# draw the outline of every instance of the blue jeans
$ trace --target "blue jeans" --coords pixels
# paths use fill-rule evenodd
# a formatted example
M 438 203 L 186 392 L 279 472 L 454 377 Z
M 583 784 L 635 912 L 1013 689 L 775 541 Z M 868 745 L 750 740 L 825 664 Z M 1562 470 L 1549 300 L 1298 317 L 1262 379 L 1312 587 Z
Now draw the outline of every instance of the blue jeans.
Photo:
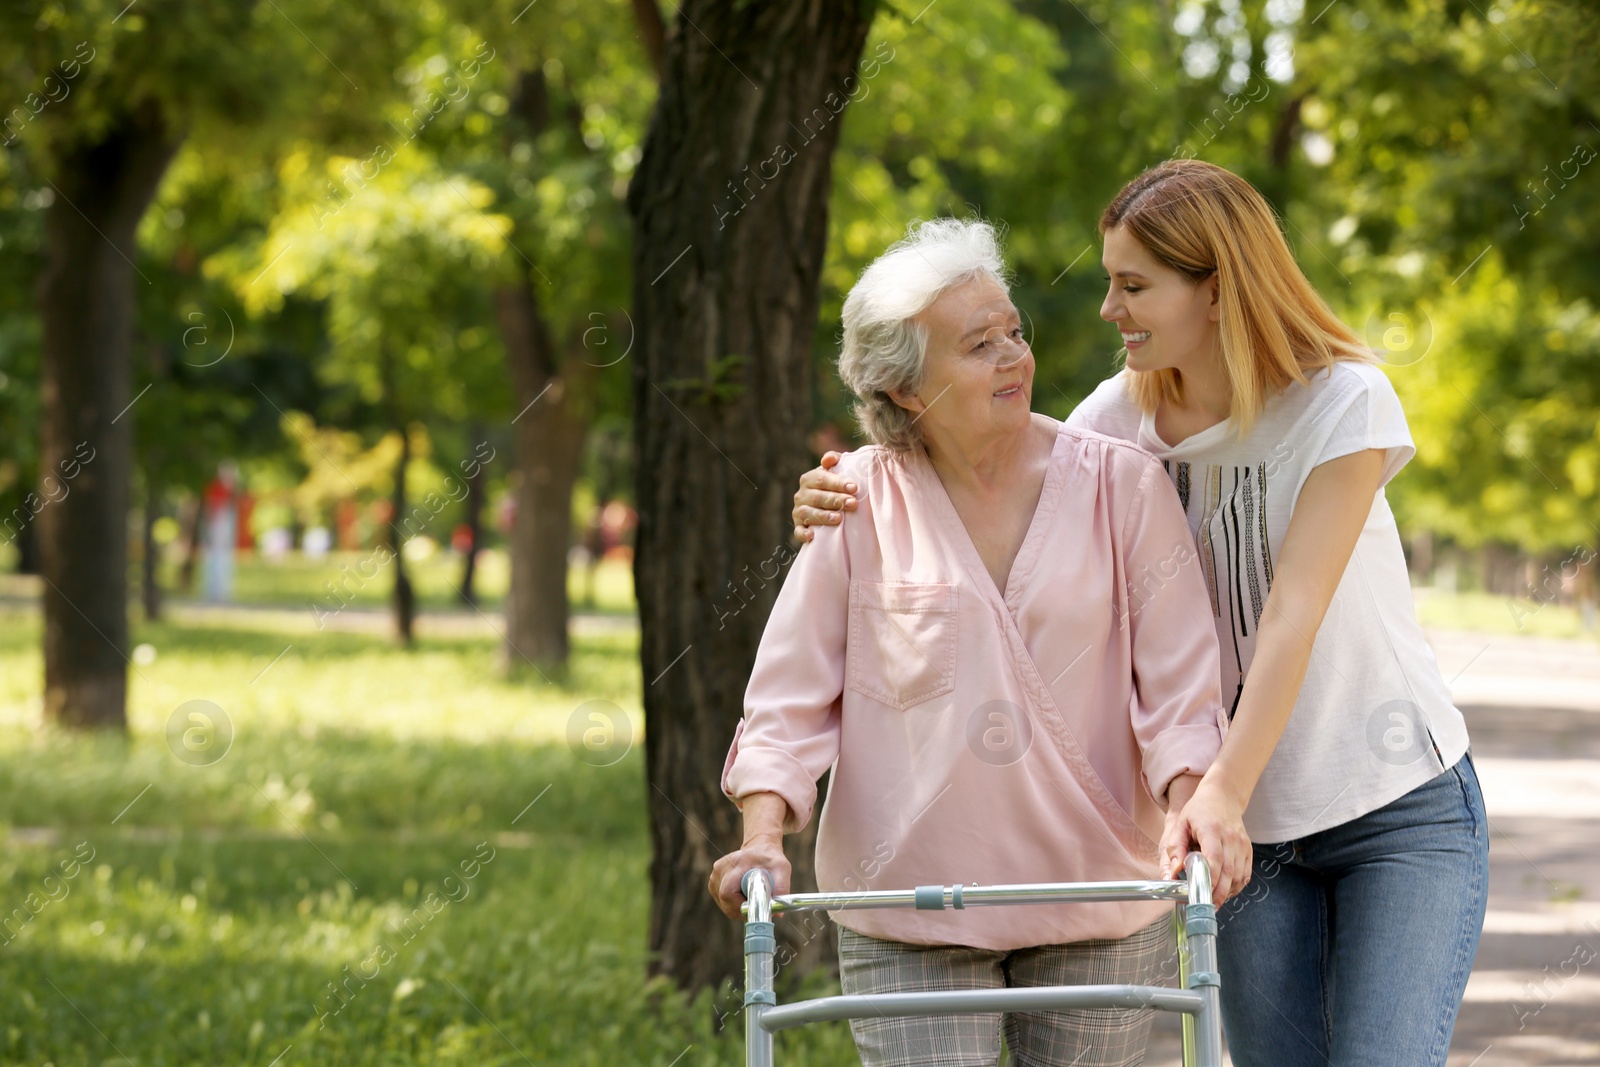
M 1478 781 L 1469 754 L 1452 768 L 1386 806 L 1337 827 L 1289 842 L 1255 846 L 1252 882 L 1219 911 L 1219 953 L 1223 1019 L 1234 1065 L 1247 1067 L 1444 1067 L 1459 1006 L 1478 947 L 1487 901 L 1488 827 Z

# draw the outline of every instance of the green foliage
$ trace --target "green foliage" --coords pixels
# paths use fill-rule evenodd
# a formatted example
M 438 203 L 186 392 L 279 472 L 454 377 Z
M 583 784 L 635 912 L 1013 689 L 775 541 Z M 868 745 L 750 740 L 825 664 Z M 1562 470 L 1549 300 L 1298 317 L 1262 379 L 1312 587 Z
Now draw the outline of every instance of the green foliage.
M 1061 150 L 1078 102 L 1057 76 L 1070 65 L 1064 43 L 1044 24 L 1002 0 L 981 3 L 933 6 L 924 13 L 885 10 L 876 20 L 864 52 L 855 95 L 844 115 L 844 135 L 835 165 L 837 175 L 830 213 L 830 253 L 824 276 L 824 328 L 819 337 L 819 371 L 831 379 L 842 299 L 863 267 L 903 234 L 910 220 L 945 214 L 979 214 L 1007 227 L 1008 250 L 1019 275 L 1021 304 L 1039 318 L 1041 299 L 1029 300 L 1067 265 L 1060 250 L 1088 243 L 1093 217 L 1085 227 L 1072 181 L 1094 165 L 1082 153 Z M 1044 381 L 1070 367 L 1081 350 L 1055 343 L 1053 337 L 1037 341 Z M 845 422 L 844 401 L 830 380 L 831 406 L 835 418 Z
M 1564 301 L 1550 287 L 1537 291 L 1509 276 L 1498 257 L 1490 254 L 1459 284 L 1415 312 L 1432 333 L 1425 355 L 1390 373 L 1410 416 L 1419 454 L 1397 503 L 1400 519 L 1410 528 L 1432 530 L 1469 547 L 1495 541 L 1515 544 L 1535 553 L 1561 553 L 1600 543 L 1600 385 L 1592 368 L 1600 364 L 1600 317 L 1586 299 Z
M 631 366 L 626 360 L 635 336 L 631 316 L 630 225 L 624 198 L 638 162 L 656 92 L 655 75 L 641 49 L 631 5 L 621 0 L 545 0 L 533 5 L 514 0 L 453 4 L 440 9 L 441 18 L 454 19 L 497 49 L 477 84 L 473 107 L 447 110 L 419 140 L 461 174 L 493 192 L 493 210 L 512 221 L 499 275 L 526 279 L 561 360 L 577 359 L 601 369 L 588 402 L 595 422 L 624 420 L 631 410 Z M 589 476 L 603 482 L 608 475 L 590 465 Z
M 831 369 L 839 303 L 860 268 L 918 216 L 977 213 L 1003 224 L 1039 365 L 1036 404 L 1059 416 L 1114 367 L 1115 337 L 1099 322 L 1098 211 L 1124 180 L 1165 156 L 1196 155 L 1239 170 L 1273 200 L 1305 268 L 1338 311 L 1380 346 L 1410 326 L 1395 377 L 1419 433 L 1420 458 L 1390 491 L 1407 527 L 1470 543 L 1505 540 L 1536 552 L 1596 539 L 1594 309 L 1600 302 L 1600 184 L 1589 158 L 1600 142 L 1600 19 L 1584 0 L 1512 0 L 1482 7 L 1435 0 L 1352 0 L 1316 12 L 1293 2 L 1190 0 L 1168 5 L 981 0 L 961 5 L 879 4 L 856 84 L 824 89 L 851 99 L 836 160 L 818 363 L 818 418 L 848 424 L 847 405 Z M 0 167 L 0 333 L 0 502 L 32 487 L 38 336 L 27 307 L 57 155 L 142 99 L 156 101 L 186 142 L 138 236 L 141 293 L 138 431 L 142 468 L 168 484 L 197 484 L 220 456 L 275 456 L 297 470 L 276 407 L 368 435 L 387 418 L 377 409 L 380 339 L 391 338 L 405 417 L 427 416 L 436 437 L 511 412 L 488 295 L 498 283 L 525 274 L 561 352 L 602 366 L 595 418 L 615 422 L 628 412 L 628 221 L 623 201 L 642 147 L 655 88 L 630 6 L 624 0 L 340 5 L 308 0 L 243 6 L 76 1 L 0 11 L 0 89 L 14 108 Z M 735 388 L 730 364 L 706 368 L 701 388 Z M 224 361 L 211 361 L 225 333 L 235 344 Z
M 864 71 L 869 89 L 848 109 L 834 198 L 824 326 L 816 354 L 823 416 L 848 425 L 847 402 L 832 372 L 838 304 L 861 267 L 920 216 L 976 213 L 1007 225 L 1017 301 L 1027 316 L 1038 365 L 1035 406 L 1060 416 L 1114 367 L 1115 339 L 1099 320 L 1098 213 L 1120 184 L 1166 156 L 1196 156 L 1232 168 L 1256 184 L 1276 206 L 1303 268 L 1339 313 L 1390 359 L 1418 441 L 1419 457 L 1389 490 L 1407 533 L 1431 532 L 1467 545 L 1504 541 L 1538 553 L 1600 543 L 1595 424 L 1600 421 L 1596 306 L 1600 304 L 1600 182 L 1590 161 L 1600 146 L 1600 69 L 1586 59 L 1600 42 L 1600 20 L 1586 2 L 1461 5 L 1435 0 L 1342 3 L 1316 12 L 1297 4 L 1187 1 L 1175 6 L 1085 4 L 979 4 L 881 13 L 865 54 L 894 57 Z
M 126 109 L 153 102 L 177 133 L 233 150 L 273 144 L 287 125 L 317 121 L 324 137 L 335 144 L 370 127 L 371 111 L 354 103 L 364 94 L 381 99 L 394 66 L 394 50 L 415 37 L 413 5 L 393 1 L 349 6 L 299 0 L 265 4 L 186 3 L 181 0 L 144 0 L 135 6 L 108 0 L 67 0 L 41 5 L 7 5 L 0 13 L 0 78 L 10 102 L 26 103 L 25 93 L 50 94 L 44 80 L 67 73 L 64 90 L 23 127 L 19 140 L 48 162 L 58 147 L 100 136 Z
M 382 365 L 392 359 L 397 397 L 388 399 L 411 418 L 426 413 L 444 420 L 460 420 L 471 410 L 467 399 L 481 400 L 487 381 L 504 380 L 487 316 L 486 278 L 503 249 L 509 222 L 484 210 L 491 203 L 488 191 L 438 170 L 431 159 L 404 147 L 395 154 L 362 161 L 335 157 L 323 171 L 301 153 L 286 157 L 281 176 L 290 190 L 290 206 L 276 217 L 258 253 L 252 257 L 224 253 L 213 259 L 213 269 L 230 276 L 244 306 L 255 315 L 281 307 L 286 294 L 301 291 L 327 304 L 331 360 L 323 371 L 329 381 L 353 387 L 370 404 L 385 402 Z M 374 170 L 343 198 L 324 194 L 334 177 L 367 165 Z
M 1468 547 L 1498 541 L 1540 554 L 1600 544 L 1600 495 L 1595 486 L 1600 305 L 1600 184 L 1592 161 L 1600 155 L 1600 78 L 1586 58 L 1600 39 L 1600 21 L 1584 3 L 1511 3 L 1484 8 L 1417 1 L 1401 7 L 1372 3 L 1337 7 L 1295 57 L 1306 137 L 1323 151 L 1290 215 L 1311 255 L 1303 259 L 1353 325 L 1389 357 L 1418 443 L 1418 458 L 1391 491 L 1404 528 L 1441 534 Z
M 509 0 L 459 5 L 451 12 L 497 47 L 497 60 L 484 71 L 483 120 L 451 114 L 432 131 L 436 148 L 458 168 L 494 191 L 496 208 L 514 220 L 517 246 L 533 273 L 536 291 L 556 335 L 587 327 L 590 313 L 620 311 L 629 303 L 629 226 L 625 205 L 626 189 L 638 161 L 655 92 L 655 78 L 639 46 L 631 6 L 622 0 L 544 0 L 533 6 Z

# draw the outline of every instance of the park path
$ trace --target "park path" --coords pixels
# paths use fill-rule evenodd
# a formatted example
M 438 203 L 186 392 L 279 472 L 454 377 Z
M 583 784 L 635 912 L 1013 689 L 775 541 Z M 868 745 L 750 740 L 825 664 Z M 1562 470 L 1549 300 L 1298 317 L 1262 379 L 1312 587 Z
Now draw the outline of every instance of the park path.
M 1596 643 L 1432 630 L 1427 634 L 1471 731 L 1474 760 L 1484 789 L 1491 831 L 1490 899 L 1483 938 L 1453 1040 L 1450 1067 L 1559 1067 L 1600 1064 L 1600 646 Z M 1180 1065 L 1176 1020 L 1160 1020 L 1147 1063 L 1155 1067 Z

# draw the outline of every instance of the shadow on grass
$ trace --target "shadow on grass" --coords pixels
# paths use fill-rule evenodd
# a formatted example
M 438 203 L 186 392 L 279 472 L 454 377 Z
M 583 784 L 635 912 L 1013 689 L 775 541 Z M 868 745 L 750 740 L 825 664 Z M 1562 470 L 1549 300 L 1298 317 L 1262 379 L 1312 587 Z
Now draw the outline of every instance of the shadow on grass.
M 0 823 L 23 828 L 53 827 L 87 833 L 145 828 L 166 831 L 251 830 L 338 840 L 344 834 L 375 831 L 417 835 L 462 832 L 518 832 L 542 836 L 581 837 L 603 842 L 642 841 L 644 810 L 642 755 L 637 748 L 611 767 L 581 765 L 564 745 L 501 743 L 490 745 L 441 739 L 409 740 L 323 730 L 309 738 L 297 732 L 254 733 L 214 766 L 196 767 L 177 761 L 161 737 L 131 741 L 113 736 L 51 734 L 0 746 Z

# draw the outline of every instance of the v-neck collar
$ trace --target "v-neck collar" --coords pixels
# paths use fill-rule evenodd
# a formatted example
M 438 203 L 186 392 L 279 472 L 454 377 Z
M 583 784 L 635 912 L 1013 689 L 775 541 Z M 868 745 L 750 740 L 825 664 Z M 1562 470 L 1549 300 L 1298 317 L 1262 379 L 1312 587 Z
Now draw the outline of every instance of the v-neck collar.
M 1176 444 L 1168 444 L 1156 431 L 1154 411 L 1141 411 L 1137 444 L 1156 455 L 1165 458 L 1195 448 L 1204 448 L 1224 439 L 1231 431 L 1233 420 L 1228 418 L 1186 437 Z
M 1063 496 L 1068 464 L 1064 458 L 1069 438 L 1065 424 L 1058 424 L 1039 500 L 1010 572 L 1004 594 L 997 587 L 924 450 L 913 449 L 911 466 L 938 518 L 950 530 L 949 536 L 981 596 L 990 602 L 1010 666 L 1028 696 L 1027 709 L 1034 723 L 1052 740 L 1098 812 L 1112 830 L 1112 838 L 1136 861 L 1155 854 L 1156 844 L 1146 836 L 1108 790 L 1075 735 L 1030 652 L 1020 627 L 1014 600 L 1024 588 L 1040 556 L 1054 514 Z
M 926 484 L 925 489 L 947 527 L 964 564 L 980 587 L 1011 610 L 1014 596 L 1023 586 L 1038 560 L 1049 522 L 1059 501 L 1064 472 L 1060 459 L 1066 438 L 1065 424 L 1058 422 L 1049 460 L 1036 507 L 1008 574 L 1005 590 L 998 589 L 962 519 L 925 450 L 915 449 L 916 469 Z

